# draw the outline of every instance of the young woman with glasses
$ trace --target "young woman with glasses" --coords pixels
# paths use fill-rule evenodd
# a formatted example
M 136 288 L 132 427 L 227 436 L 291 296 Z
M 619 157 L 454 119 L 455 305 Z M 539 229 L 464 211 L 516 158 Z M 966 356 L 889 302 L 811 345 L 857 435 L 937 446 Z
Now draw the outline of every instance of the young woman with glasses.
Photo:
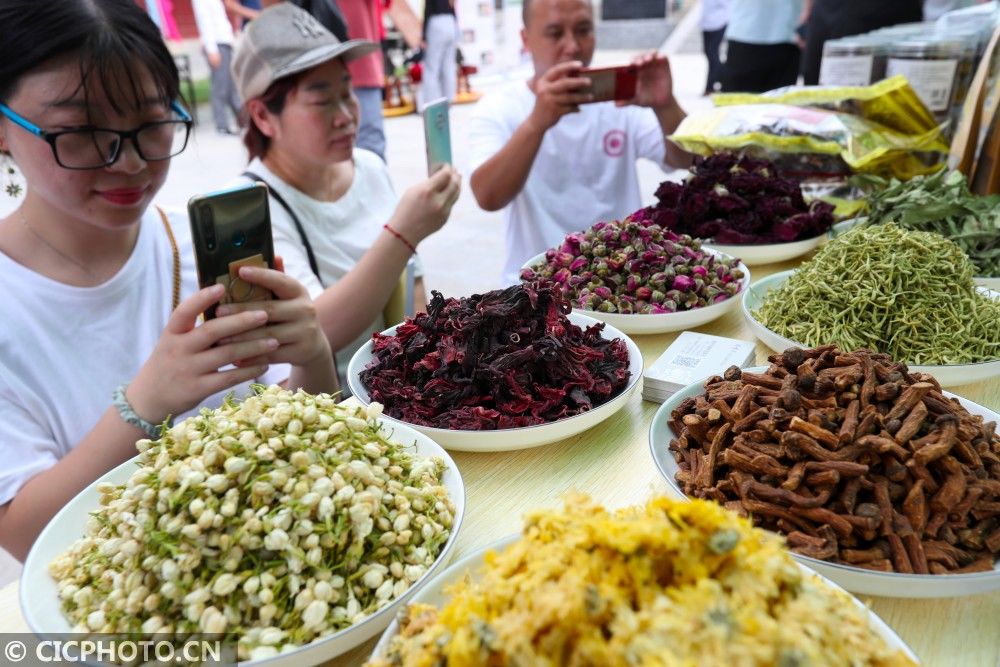
M 184 215 L 168 215 L 150 204 L 166 178 L 171 157 L 185 149 L 192 121 L 178 101 L 179 83 L 174 63 L 154 24 L 132 0 L 64 0 L 42 4 L 31 0 L 5 0 L 0 6 L 0 150 L 20 168 L 27 186 L 21 206 L 0 221 L 0 484 L 0 544 L 21 560 L 51 515 L 94 479 L 135 454 L 135 440 L 157 434 L 157 425 L 202 407 L 218 405 L 227 392 L 246 393 L 249 382 L 283 382 L 315 392 L 336 389 L 330 350 L 304 287 L 278 271 L 242 267 L 240 278 L 273 291 L 277 298 L 261 310 L 239 312 L 221 305 L 216 319 L 198 325 L 198 315 L 222 297 L 222 286 L 198 289 L 189 225 Z M 268 333 L 245 342 L 239 337 L 257 329 Z

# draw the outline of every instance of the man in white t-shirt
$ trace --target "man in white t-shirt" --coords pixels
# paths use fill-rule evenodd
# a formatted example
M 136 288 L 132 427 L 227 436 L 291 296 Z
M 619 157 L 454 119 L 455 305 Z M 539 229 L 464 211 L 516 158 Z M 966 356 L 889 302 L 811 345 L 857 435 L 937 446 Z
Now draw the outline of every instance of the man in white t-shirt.
M 505 209 L 507 249 L 502 278 L 506 284 L 516 283 L 522 262 L 558 243 L 568 233 L 585 229 L 599 220 L 618 219 L 642 207 L 635 161 L 642 156 L 662 165 L 680 167 L 689 165 L 689 155 L 664 138 L 674 131 L 685 115 L 673 95 L 669 66 L 666 57 L 651 52 L 634 61 L 639 69 L 635 98 L 625 103 L 591 103 L 590 80 L 579 75 L 580 69 L 589 65 L 595 50 L 594 17 L 590 0 L 524 0 L 522 40 L 534 63 L 535 77 L 484 97 L 478 104 L 470 128 L 473 158 L 470 184 L 480 207 L 491 211 Z

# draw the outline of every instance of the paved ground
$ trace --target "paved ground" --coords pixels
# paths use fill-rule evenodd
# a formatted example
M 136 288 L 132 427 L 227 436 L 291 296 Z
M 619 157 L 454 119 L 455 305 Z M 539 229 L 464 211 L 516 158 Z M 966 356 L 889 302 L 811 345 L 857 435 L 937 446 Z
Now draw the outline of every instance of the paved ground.
M 497 288 L 503 253 L 503 223 L 500 213 L 488 213 L 480 209 L 466 185 L 446 227 L 420 245 L 420 250 L 426 269 L 428 289 L 436 289 L 448 296 L 468 295 Z M 159 203 L 168 206 L 185 206 L 188 197 L 224 186 L 243 170 L 246 163 L 245 151 L 238 138 L 217 136 L 210 122 L 203 122 L 196 130 L 188 149 L 172 163 L 169 178 L 159 197 Z M 398 193 L 425 177 L 426 168 L 420 118 L 411 116 L 386 120 L 389 168 Z M 687 112 L 708 107 L 711 103 L 701 96 L 708 65 L 695 47 L 694 38 L 675 33 L 669 44 L 679 44 L 684 48 L 670 47 L 676 95 Z M 473 110 L 471 104 L 454 108 L 451 118 L 456 167 L 467 177 L 466 122 Z M 665 178 L 657 166 L 642 160 L 638 166 L 642 191 L 649 202 L 659 182 Z M 629 51 L 598 51 L 594 64 L 616 64 L 626 62 L 637 52 Z M 19 575 L 20 567 L 0 549 L 0 586 Z M 17 202 L 0 193 L 0 216 L 15 207 Z M 683 21 L 678 31 L 697 30 L 697 22 Z M 527 75 L 524 71 L 510 73 L 511 78 Z M 211 115 L 206 107 L 200 117 L 207 120 Z

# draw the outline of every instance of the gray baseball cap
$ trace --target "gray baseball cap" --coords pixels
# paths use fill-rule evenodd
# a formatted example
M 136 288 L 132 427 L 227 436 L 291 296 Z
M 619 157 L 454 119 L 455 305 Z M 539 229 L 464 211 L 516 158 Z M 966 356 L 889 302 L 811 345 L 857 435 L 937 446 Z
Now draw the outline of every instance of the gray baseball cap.
M 379 49 L 376 43 L 365 40 L 351 40 L 342 42 L 306 11 L 288 2 L 283 2 L 266 9 L 247 25 L 236 46 L 231 70 L 242 101 L 262 95 L 276 80 L 311 68 L 338 57 L 348 61 L 367 55 Z

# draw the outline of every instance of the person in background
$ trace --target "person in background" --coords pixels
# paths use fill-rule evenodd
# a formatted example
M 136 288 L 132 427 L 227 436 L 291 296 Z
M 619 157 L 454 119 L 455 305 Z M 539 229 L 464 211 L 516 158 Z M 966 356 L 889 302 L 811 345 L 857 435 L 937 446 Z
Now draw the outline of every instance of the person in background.
M 796 28 L 803 20 L 804 0 L 733 0 L 729 23 L 725 34 L 727 42 L 727 59 L 723 68 L 721 86 L 724 92 L 749 92 L 758 93 L 795 84 L 798 78 L 801 58 L 801 49 L 796 43 Z
M 27 189 L 19 207 L 0 221 L 0 321 L 0 495 L 0 546 L 22 561 L 41 530 L 62 506 L 103 474 L 137 454 L 136 440 L 159 437 L 161 424 L 219 406 L 230 392 L 241 398 L 251 391 L 250 383 L 280 383 L 313 393 L 337 391 L 330 347 L 319 328 L 314 307 L 304 287 L 280 271 L 243 266 L 240 278 L 271 291 L 277 299 L 235 311 L 234 304 L 219 305 L 216 318 L 199 323 L 199 315 L 224 297 L 222 284 L 200 289 L 190 225 L 185 213 L 169 214 L 150 204 L 166 180 L 171 158 L 185 148 L 192 122 L 180 103 L 177 68 L 154 23 L 133 0 L 5 0 L 0 5 L 0 151 L 12 157 L 23 175 Z M 252 341 L 233 340 L 254 333 Z
M 376 44 L 359 40 L 341 42 L 301 9 L 285 3 L 266 9 L 248 26 L 235 51 L 234 73 L 250 119 L 244 141 L 252 158 L 244 178 L 267 182 L 272 194 L 270 210 L 276 253 L 283 255 L 287 272 L 305 285 L 315 300 L 320 322 L 336 355 L 339 372 L 343 374 L 353 353 L 386 325 L 381 314 L 403 271 L 421 241 L 444 225 L 460 192 L 460 175 L 450 166 L 409 188 L 400 199 L 396 196 L 385 163 L 370 151 L 354 146 L 360 114 L 346 63 L 376 51 Z M 415 286 L 414 303 L 426 304 L 421 280 Z
M 227 15 L 222 0 L 192 0 L 192 7 L 203 48 L 211 71 L 210 86 L 210 96 L 212 113 L 217 132 L 222 135 L 238 135 L 239 131 L 231 126 L 230 111 L 238 125 L 239 111 L 242 105 L 230 72 L 234 37 L 232 25 Z
M 225 7 L 231 15 L 238 17 L 240 29 L 244 28 L 248 22 L 256 17 L 262 8 L 261 0 L 224 0 Z
M 592 103 L 591 81 L 579 74 L 592 60 L 596 46 L 593 8 L 588 0 L 531 0 L 523 4 L 522 40 L 533 61 L 534 76 L 489 93 L 477 103 L 469 129 L 472 168 L 471 187 L 479 206 L 488 211 L 504 210 L 507 237 L 502 284 L 517 284 L 521 263 L 561 241 L 567 233 L 578 231 L 598 221 L 619 219 L 642 207 L 635 161 L 642 156 L 665 168 L 689 166 L 691 156 L 666 139 L 686 116 L 673 94 L 668 58 L 652 52 L 634 60 L 638 78 L 634 99 L 617 103 Z
M 721 82 L 722 64 L 720 57 L 720 51 L 729 18 L 731 0 L 702 0 L 700 22 L 703 40 L 703 49 L 708 61 L 708 71 L 705 91 L 705 95 L 712 94 Z
M 336 36 L 341 42 L 349 39 L 347 23 L 337 0 L 287 0 L 292 4 L 301 8 L 309 13 L 315 18 L 330 32 Z M 265 7 L 280 3 L 273 0 L 263 0 Z
M 855 35 L 902 23 L 919 22 L 923 19 L 923 0 L 806 0 L 805 36 L 802 73 L 805 85 L 817 85 L 824 43 L 828 40 Z
M 421 107 L 437 99 L 444 98 L 452 101 L 457 91 L 457 51 L 458 29 L 453 0 L 425 0 L 423 33 L 424 51 L 422 64 L 423 74 L 421 85 Z
M 383 121 L 383 93 L 385 85 L 384 58 L 380 51 L 350 61 L 349 66 L 356 97 L 360 107 L 360 121 L 356 143 L 357 147 L 372 151 L 385 161 L 386 144 Z M 346 19 L 349 37 L 353 40 L 359 39 L 381 44 L 382 28 L 382 0 L 339 0 L 339 5 Z

